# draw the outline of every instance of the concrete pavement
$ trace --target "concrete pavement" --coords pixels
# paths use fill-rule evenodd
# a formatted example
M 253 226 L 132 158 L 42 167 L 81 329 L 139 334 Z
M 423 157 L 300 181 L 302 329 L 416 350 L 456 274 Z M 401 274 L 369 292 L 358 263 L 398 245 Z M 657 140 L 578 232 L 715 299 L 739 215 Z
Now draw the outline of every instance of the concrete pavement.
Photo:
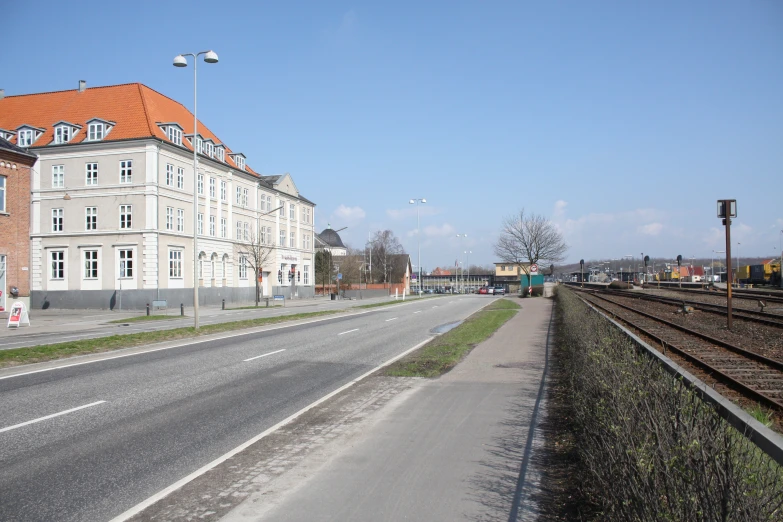
M 266 520 L 304 521 L 493 520 L 527 520 L 535 517 L 536 507 L 529 500 L 529 492 L 537 486 L 537 478 L 526 466 L 537 444 L 530 426 L 536 411 L 539 420 L 545 406 L 541 401 L 552 302 L 547 299 L 523 299 L 521 311 L 449 373 L 437 380 L 416 379 L 406 383 L 411 389 L 397 396 L 328 448 L 319 449 L 314 459 L 303 459 L 300 465 L 271 481 L 265 476 L 246 478 L 260 484 L 244 501 L 221 519 L 225 522 L 244 522 Z

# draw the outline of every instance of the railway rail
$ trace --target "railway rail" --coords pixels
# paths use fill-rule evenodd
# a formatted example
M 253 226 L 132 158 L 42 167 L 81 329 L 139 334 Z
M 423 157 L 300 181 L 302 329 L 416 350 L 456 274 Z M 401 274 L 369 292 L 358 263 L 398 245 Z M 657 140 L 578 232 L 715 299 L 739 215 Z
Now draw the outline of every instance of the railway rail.
M 769 358 L 669 321 L 627 305 L 613 301 L 611 298 L 596 292 L 582 292 L 582 296 L 589 303 L 660 343 L 663 353 L 673 352 L 701 370 L 752 400 L 783 413 L 783 362 Z
M 783 292 L 771 289 L 748 290 L 732 289 L 732 295 L 734 298 L 747 299 L 758 299 L 762 298 L 769 302 L 779 303 L 783 303 Z M 711 290 L 707 290 L 691 288 L 681 288 L 670 286 L 666 287 L 662 287 L 659 289 L 670 291 L 688 293 L 695 295 L 726 296 L 726 291 L 721 289 Z M 653 283 L 649 283 L 644 286 L 647 289 L 658 289 Z

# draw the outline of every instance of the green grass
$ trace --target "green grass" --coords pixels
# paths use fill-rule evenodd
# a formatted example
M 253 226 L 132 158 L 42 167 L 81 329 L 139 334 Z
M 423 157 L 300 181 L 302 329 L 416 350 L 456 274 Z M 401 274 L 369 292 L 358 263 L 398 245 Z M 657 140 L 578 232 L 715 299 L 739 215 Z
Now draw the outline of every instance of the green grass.
M 126 323 L 139 322 L 152 321 L 172 319 L 180 319 L 184 316 L 176 315 L 141 315 L 125 319 L 119 319 L 108 321 L 110 323 Z
M 192 327 L 187 327 L 156 331 L 119 335 L 38 346 L 4 350 L 0 350 L 0 368 L 58 359 L 71 356 L 105 352 L 129 347 L 182 339 L 187 339 L 221 332 L 244 329 L 291 321 L 341 313 L 344 311 L 330 310 L 328 311 L 308 312 L 275 317 L 267 317 L 215 324 L 204 325 L 197 331 Z
M 496 301 L 470 317 L 459 326 L 442 335 L 437 337 L 415 352 L 392 364 L 383 373 L 388 376 L 413 377 L 437 377 L 447 372 L 452 368 L 471 350 L 477 345 L 488 338 L 507 321 L 517 313 L 520 306 L 513 301 L 502 299 Z
M 771 427 L 773 423 L 773 413 L 770 411 L 765 411 L 758 402 L 754 407 L 749 410 L 750 415 L 767 427 Z

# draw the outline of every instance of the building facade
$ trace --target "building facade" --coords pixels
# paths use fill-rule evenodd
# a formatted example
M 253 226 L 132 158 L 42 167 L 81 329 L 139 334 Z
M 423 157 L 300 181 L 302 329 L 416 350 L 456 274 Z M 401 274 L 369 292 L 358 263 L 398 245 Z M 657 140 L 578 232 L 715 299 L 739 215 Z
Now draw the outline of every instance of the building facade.
M 30 304 L 30 195 L 30 184 L 32 168 L 36 161 L 36 156 L 28 153 L 0 137 L 0 312 L 8 310 L 13 300 L 23 301 L 28 308 Z
M 262 294 L 281 293 L 302 297 L 313 295 L 313 229 L 314 203 L 301 196 L 290 175 L 261 176 L 247 165 L 245 155 L 231 149 L 199 121 L 198 135 L 194 135 L 192 113 L 181 104 L 139 83 L 87 89 L 81 81 L 78 90 L 5 97 L 0 100 L 0 136 L 36 155 L 31 184 L 31 302 L 33 308 L 141 308 L 153 300 L 168 300 L 169 306 L 192 305 L 194 283 L 199 285 L 199 304 L 253 301 L 256 277 L 262 277 Z M 241 252 L 243 244 L 258 240 L 272 250 L 260 274 L 253 273 Z M 279 279 L 276 274 L 282 269 L 299 277 Z M 194 281 L 194 247 L 198 253 L 197 276 Z M 194 173 L 193 146 L 198 152 L 198 166 Z M 197 215 L 193 209 L 194 190 L 198 195 Z M 194 224 L 199 238 L 194 246 Z

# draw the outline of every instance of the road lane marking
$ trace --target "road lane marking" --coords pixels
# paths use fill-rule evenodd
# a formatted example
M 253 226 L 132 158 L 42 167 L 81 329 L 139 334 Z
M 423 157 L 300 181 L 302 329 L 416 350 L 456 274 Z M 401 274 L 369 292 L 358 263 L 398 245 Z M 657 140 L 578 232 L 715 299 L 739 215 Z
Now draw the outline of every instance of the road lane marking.
M 67 410 L 46 416 L 35 419 L 11 426 L 4 428 L 0 429 L 0 433 L 13 430 L 22 427 L 60 416 L 77 411 L 83 409 L 98 405 L 106 402 L 105 400 L 101 400 L 92 403 Z
M 342 332 L 336 335 L 342 335 L 353 332 L 360 330 L 357 328 L 358 329 L 353 329 L 348 331 Z
M 254 360 L 260 358 L 275 354 L 285 351 L 285 349 L 282 349 L 275 351 L 264 354 L 246 359 L 242 361 L 246 362 Z
M 434 306 L 433 307 L 433 308 L 437 308 L 439 306 L 436 305 Z
M 415 314 L 420 313 L 421 313 L 421 310 L 417 311 L 412 312 Z
M 387 322 L 392 321 L 397 319 L 396 317 L 394 318 L 388 319 L 384 322 Z

